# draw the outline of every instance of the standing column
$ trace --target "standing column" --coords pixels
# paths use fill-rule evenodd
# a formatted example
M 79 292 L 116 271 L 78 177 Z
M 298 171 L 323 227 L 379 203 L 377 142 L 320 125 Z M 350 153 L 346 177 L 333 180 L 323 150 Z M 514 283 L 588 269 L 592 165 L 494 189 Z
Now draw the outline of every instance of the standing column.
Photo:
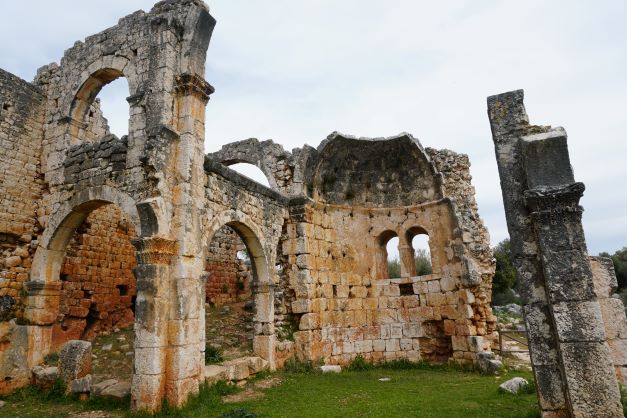
M 168 340 L 168 322 L 170 302 L 170 267 L 172 259 L 176 252 L 176 242 L 158 237 L 135 239 L 133 243 L 137 250 L 138 266 L 134 269 L 137 282 L 137 291 L 135 315 L 134 371 L 132 386 L 132 409 L 137 410 L 143 410 L 153 412 L 160 409 L 166 388 L 166 367 Z
M 520 90 L 488 98 L 488 109 L 497 158 L 514 264 L 516 268 L 529 340 L 529 346 L 534 374 L 537 382 L 539 406 L 543 417 L 622 417 L 618 387 L 611 362 L 600 314 L 600 308 L 593 291 L 592 277 L 581 222 L 581 209 L 578 204 L 583 191 L 583 184 L 575 182 L 570 165 L 564 129 L 530 125 L 523 104 L 523 92 Z

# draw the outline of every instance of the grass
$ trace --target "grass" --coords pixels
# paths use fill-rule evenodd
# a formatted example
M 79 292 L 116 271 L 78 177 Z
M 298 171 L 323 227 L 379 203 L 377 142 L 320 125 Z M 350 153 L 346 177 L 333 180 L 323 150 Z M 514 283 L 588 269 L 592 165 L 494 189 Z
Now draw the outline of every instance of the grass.
M 446 366 L 411 365 L 394 363 L 384 367 L 369 367 L 362 371 L 344 371 L 339 374 L 325 374 L 309 372 L 306 367 L 297 372 L 277 372 L 267 377 L 281 379 L 279 385 L 263 390 L 265 397 L 259 400 L 249 400 L 229 404 L 223 403 L 222 396 L 242 390 L 233 386 L 221 383 L 211 386 L 203 386 L 200 395 L 190 400 L 183 410 L 170 410 L 166 408 L 158 417 L 369 417 L 407 417 L 411 416 L 430 417 L 538 417 L 535 392 L 516 395 L 498 393 L 498 384 L 517 375 L 531 380 L 531 374 L 523 372 L 511 373 L 498 379 L 493 376 L 482 376 L 474 372 Z M 111 411 L 113 416 L 137 417 L 146 415 L 129 414 L 117 405 L 79 403 L 57 396 L 46 399 L 32 389 L 26 389 L 6 398 L 7 403 L 2 412 L 6 417 L 44 417 L 49 418 L 65 416 L 71 412 L 98 409 Z M 379 381 L 387 377 L 390 381 Z M 259 379 L 248 385 L 253 386 Z

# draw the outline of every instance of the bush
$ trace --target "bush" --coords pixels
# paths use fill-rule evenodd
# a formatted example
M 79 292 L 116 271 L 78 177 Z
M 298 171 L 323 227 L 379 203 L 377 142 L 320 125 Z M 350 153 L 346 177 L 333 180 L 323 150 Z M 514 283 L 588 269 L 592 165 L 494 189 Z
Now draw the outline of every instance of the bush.
M 284 366 L 284 370 L 288 372 L 295 373 L 311 373 L 315 371 L 315 364 L 311 361 L 304 361 L 298 360 L 292 357 L 285 362 Z
M 221 396 L 231 395 L 240 391 L 240 388 L 232 384 L 230 384 L 223 380 L 220 380 L 214 384 L 212 388 L 214 392 Z
M 58 364 L 59 358 L 59 354 L 56 352 L 51 352 L 44 357 L 44 362 L 48 365 L 55 366 Z
M 351 362 L 347 368 L 347 370 L 352 371 L 363 371 L 370 370 L 374 368 L 373 364 L 366 361 L 362 355 L 357 355 Z
M 257 416 L 256 414 L 244 408 L 233 410 L 224 413 L 219 417 L 221 418 L 256 418 Z
M 415 261 L 416 275 L 419 276 L 430 274 L 432 273 L 432 268 L 430 256 L 428 252 L 424 249 L 417 249 L 414 261 Z
M 220 363 L 224 361 L 223 354 L 222 350 L 219 348 L 208 344 L 207 346 L 206 344 L 205 357 L 205 363 L 208 364 L 213 364 Z

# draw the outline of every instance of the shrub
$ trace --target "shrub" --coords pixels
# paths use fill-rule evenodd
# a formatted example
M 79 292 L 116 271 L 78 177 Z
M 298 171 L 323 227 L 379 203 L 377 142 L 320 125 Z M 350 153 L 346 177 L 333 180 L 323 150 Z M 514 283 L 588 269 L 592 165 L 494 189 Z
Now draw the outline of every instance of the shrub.
M 221 415 L 220 418 L 256 418 L 257 416 L 256 414 L 244 408 L 239 408 L 241 409 L 237 409 L 226 412 Z
M 219 348 L 208 344 L 207 346 L 206 344 L 205 357 L 205 363 L 208 364 L 215 364 L 224 361 L 223 354 L 222 350 Z
M 239 392 L 240 390 L 236 385 L 230 384 L 223 380 L 220 380 L 214 384 L 212 390 L 220 396 L 224 396 L 233 394 Z
M 55 365 L 58 363 L 59 359 L 59 354 L 56 352 L 51 352 L 44 357 L 44 362 L 48 365 Z
M 362 355 L 357 355 L 351 362 L 348 367 L 347 370 L 352 371 L 363 371 L 370 370 L 374 368 L 374 365 L 366 361 Z

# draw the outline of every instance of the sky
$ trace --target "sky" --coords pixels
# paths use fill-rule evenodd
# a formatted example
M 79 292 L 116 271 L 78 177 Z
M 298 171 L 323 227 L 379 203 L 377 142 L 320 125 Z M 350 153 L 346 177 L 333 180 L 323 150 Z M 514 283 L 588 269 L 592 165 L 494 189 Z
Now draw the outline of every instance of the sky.
M 208 52 L 206 78 L 216 89 L 206 109 L 206 152 L 215 151 L 228 142 L 249 138 L 272 139 L 290 150 L 306 143 L 315 147 L 333 131 L 359 136 L 378 137 L 410 132 L 426 147 L 445 148 L 469 155 L 479 211 L 490 232 L 493 245 L 508 237 L 486 105 L 486 96 L 524 88 L 525 104 L 532 124 L 562 126 L 567 130 L 571 160 L 577 180 L 586 183 L 583 220 L 590 254 L 606 251 L 611 253 L 627 245 L 627 24 L 627 4 L 624 0 L 568 1 L 529 0 L 522 2 L 487 0 L 424 1 L 420 0 L 264 0 L 215 0 L 207 2 L 217 22 Z M 116 24 L 119 18 L 141 8 L 148 11 L 154 2 L 141 0 L 76 1 L 24 0 L 3 4 L 0 31 L 0 67 L 30 81 L 39 66 L 58 60 L 75 41 Z M 102 106 L 114 133 L 126 133 L 128 116 L 126 81 L 118 80 L 101 91 Z

